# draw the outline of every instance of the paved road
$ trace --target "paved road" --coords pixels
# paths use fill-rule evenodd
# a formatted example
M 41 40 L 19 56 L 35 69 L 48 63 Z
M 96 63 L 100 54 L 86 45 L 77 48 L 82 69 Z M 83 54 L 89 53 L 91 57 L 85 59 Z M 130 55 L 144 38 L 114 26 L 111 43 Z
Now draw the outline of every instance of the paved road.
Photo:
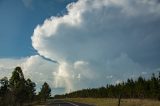
M 89 105 L 80 103 L 72 102 L 65 101 L 61 100 L 52 100 L 54 101 L 50 101 L 46 106 L 95 106 L 93 105 Z

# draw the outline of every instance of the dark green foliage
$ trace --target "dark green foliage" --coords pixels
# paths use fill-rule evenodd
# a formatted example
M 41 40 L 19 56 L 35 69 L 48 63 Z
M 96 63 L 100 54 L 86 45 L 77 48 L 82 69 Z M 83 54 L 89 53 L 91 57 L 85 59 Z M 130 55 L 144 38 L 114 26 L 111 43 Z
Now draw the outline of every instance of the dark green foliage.
M 47 83 L 46 82 L 42 85 L 41 92 L 40 90 L 39 95 L 40 99 L 46 101 L 46 99 L 48 99 L 51 95 L 51 89 Z
M 34 100 L 36 93 L 35 94 L 36 88 L 35 90 L 36 84 L 29 79 L 27 79 L 26 82 L 26 97 L 28 102 L 30 102 Z
M 2 102 L 0 102 L 0 106 L 3 105 L 3 106 L 7 105 L 7 101 L 6 101 L 9 91 L 8 85 L 9 87 L 8 82 L 9 82 L 7 78 L 8 77 L 5 77 L 1 79 L 0 82 L 1 85 L 0 90 L 0 101 L 4 101 Z
M 18 104 L 23 104 L 24 101 L 25 103 L 26 97 L 26 88 L 24 76 L 22 71 L 20 67 L 16 67 L 14 71 L 13 70 L 12 75 L 10 79 L 10 88 L 12 89 L 14 100 L 15 98 L 15 104 L 20 103 Z
M 12 75 L 10 81 L 10 85 L 13 87 L 19 86 L 16 84 L 19 84 L 19 82 L 24 81 L 24 76 L 21 68 L 20 67 L 16 67 L 12 73 Z
M 0 106 L 22 106 L 25 102 L 25 104 L 28 103 L 32 102 L 34 100 L 35 92 L 35 86 L 36 86 L 34 82 L 33 82 L 29 79 L 25 80 L 22 70 L 20 67 L 16 67 L 12 73 L 12 75 L 9 81 L 8 81 L 7 77 L 2 78 L 0 81 L 1 86 L 0 87 Z
M 36 88 L 36 84 L 29 79 L 26 80 L 24 77 L 23 72 L 21 68 L 22 67 L 16 67 L 12 73 L 12 75 L 9 81 L 7 77 L 0 79 L 0 106 L 22 106 L 28 104 L 28 105 L 32 102 L 38 99 L 40 100 L 44 100 L 48 99 L 51 95 L 51 90 L 48 84 L 47 85 L 46 81 L 42 87 L 39 98 L 38 97 L 35 92 L 36 91 L 35 86 Z
M 8 82 L 8 81 L 7 77 L 5 77 L 1 79 L 0 82 L 1 85 L 0 96 L 3 96 L 1 97 L 5 96 L 5 95 L 8 91 L 8 85 L 9 87 Z
M 80 97 L 84 98 L 85 97 L 102 98 L 119 98 L 120 95 L 123 98 L 143 98 L 156 99 L 160 100 L 160 74 L 159 72 L 159 76 L 156 77 L 154 73 L 151 78 L 147 80 L 140 76 L 137 80 L 129 79 L 125 82 L 119 84 L 113 85 L 108 85 L 105 87 L 98 88 L 86 89 L 81 90 L 77 91 L 62 95 L 55 95 L 55 98 L 67 98 L 65 97 L 73 98 Z

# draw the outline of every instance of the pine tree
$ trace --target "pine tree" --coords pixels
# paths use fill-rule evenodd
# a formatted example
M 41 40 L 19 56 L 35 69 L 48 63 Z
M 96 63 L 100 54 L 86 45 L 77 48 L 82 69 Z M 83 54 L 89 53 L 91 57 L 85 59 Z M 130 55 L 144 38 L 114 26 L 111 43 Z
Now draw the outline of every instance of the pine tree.
M 46 101 L 46 99 L 48 99 L 51 95 L 51 89 L 47 83 L 45 82 L 42 86 L 41 91 L 39 93 L 40 99 Z
M 11 90 L 11 91 L 13 95 L 12 95 L 16 105 L 19 105 L 17 104 L 22 105 L 23 105 L 23 104 L 26 100 L 27 94 L 26 85 L 23 73 L 21 67 L 16 67 L 12 73 L 12 75 L 9 82 L 10 84 L 9 83 Z

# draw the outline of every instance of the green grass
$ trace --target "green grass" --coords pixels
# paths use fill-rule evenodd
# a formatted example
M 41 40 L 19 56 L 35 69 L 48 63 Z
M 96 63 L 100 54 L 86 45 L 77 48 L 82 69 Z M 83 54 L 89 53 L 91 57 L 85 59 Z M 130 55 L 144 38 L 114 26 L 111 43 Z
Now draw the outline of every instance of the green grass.
M 67 98 L 64 100 L 77 102 L 81 103 L 92 104 L 98 106 L 118 106 L 118 99 L 104 98 Z M 160 106 L 160 101 L 151 100 L 145 99 L 122 99 L 121 102 L 121 106 Z

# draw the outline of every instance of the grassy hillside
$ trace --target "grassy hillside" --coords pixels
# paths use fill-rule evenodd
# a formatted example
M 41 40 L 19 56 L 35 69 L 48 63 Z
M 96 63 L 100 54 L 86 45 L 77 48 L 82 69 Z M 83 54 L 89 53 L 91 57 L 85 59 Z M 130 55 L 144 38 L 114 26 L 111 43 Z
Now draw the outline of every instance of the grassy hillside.
M 77 102 L 91 104 L 98 106 L 117 106 L 118 104 L 118 99 L 102 98 L 68 98 L 64 100 Z M 160 106 L 160 101 L 157 101 L 145 99 L 122 99 L 121 102 L 121 106 Z

